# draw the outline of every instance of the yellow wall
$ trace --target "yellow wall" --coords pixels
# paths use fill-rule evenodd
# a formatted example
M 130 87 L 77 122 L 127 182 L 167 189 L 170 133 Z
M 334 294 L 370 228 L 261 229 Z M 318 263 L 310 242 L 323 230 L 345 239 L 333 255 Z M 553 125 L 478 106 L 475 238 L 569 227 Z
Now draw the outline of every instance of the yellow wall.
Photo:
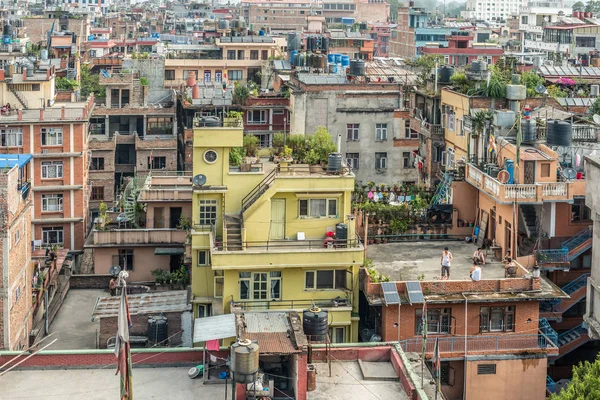
M 441 92 L 441 103 L 443 108 L 446 104 L 454 111 L 456 118 L 455 129 L 452 131 L 448 129 L 448 123 L 446 119 L 444 133 L 447 144 L 447 148 L 452 148 L 455 152 L 455 160 L 458 161 L 463 157 L 467 160 L 468 140 L 468 136 L 466 135 L 460 136 L 462 122 L 461 121 L 463 116 L 469 114 L 469 100 L 467 96 L 454 92 L 443 90 Z

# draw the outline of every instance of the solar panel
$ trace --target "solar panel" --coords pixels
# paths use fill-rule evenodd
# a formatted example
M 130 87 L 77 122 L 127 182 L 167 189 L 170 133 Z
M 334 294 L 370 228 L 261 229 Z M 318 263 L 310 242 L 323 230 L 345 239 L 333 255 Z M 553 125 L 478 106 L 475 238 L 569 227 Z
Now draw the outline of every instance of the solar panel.
M 382 282 L 381 285 L 383 291 L 384 299 L 386 305 L 391 305 L 400 304 L 400 298 L 396 286 L 395 282 Z
M 421 282 L 414 281 L 406 283 L 408 296 L 409 297 L 409 301 L 411 304 L 420 303 L 424 303 L 425 301 L 420 283 Z

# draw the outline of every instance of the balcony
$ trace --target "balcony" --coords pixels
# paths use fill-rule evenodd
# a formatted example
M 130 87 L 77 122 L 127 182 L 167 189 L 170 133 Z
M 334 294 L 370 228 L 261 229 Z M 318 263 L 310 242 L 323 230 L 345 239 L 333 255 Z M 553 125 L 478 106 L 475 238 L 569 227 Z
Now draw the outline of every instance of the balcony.
M 540 331 L 540 333 L 535 334 L 512 334 L 464 336 L 438 337 L 437 340 L 442 357 L 450 357 L 457 354 L 465 355 L 465 351 L 469 354 L 488 354 L 493 352 L 497 353 L 518 352 L 526 351 L 531 352 L 545 352 L 551 355 L 558 355 L 558 349 L 555 343 L 547 336 Z M 422 350 L 422 338 L 413 338 L 399 342 L 402 348 L 406 352 L 415 352 L 420 353 Z M 433 354 L 436 340 L 431 339 L 426 342 L 426 353 Z
M 444 133 L 443 128 L 441 124 L 431 124 L 414 117 L 410 119 L 410 128 L 413 130 L 418 132 L 424 136 L 432 139 L 432 135 L 435 136 L 443 137 Z
M 133 245 L 174 244 L 179 244 L 183 246 L 186 240 L 187 234 L 187 230 L 169 229 L 116 229 L 104 231 L 93 230 L 93 246 Z
M 302 310 L 316 306 L 322 309 L 340 309 L 345 308 L 349 310 L 351 309 L 352 305 L 349 299 L 337 297 L 338 298 L 327 300 L 282 300 L 260 301 L 231 301 L 231 312 L 254 311 L 279 311 Z
M 560 249 L 545 249 L 537 250 L 535 254 L 537 263 L 543 266 L 554 266 L 560 264 L 567 265 L 574 259 L 589 249 L 592 245 L 592 231 L 589 229 L 584 229 L 576 235 L 562 243 Z
M 591 142 L 593 143 L 598 142 L 598 138 L 600 134 L 600 128 L 595 126 L 584 124 L 572 124 L 572 142 Z M 546 127 L 538 127 L 537 136 L 538 140 L 545 140 L 546 136 Z
M 141 191 L 138 200 L 139 202 L 172 201 L 192 201 L 192 191 L 191 174 L 187 174 L 186 172 L 181 172 L 187 175 L 175 176 L 178 172 L 165 171 L 163 172 L 168 173 L 172 176 L 155 176 L 155 172 L 152 172 L 152 176 L 149 177 Z M 157 171 L 159 174 L 161 171 Z
M 469 183 L 490 195 L 499 203 L 508 204 L 515 202 L 521 204 L 538 204 L 544 201 L 569 201 L 582 190 L 578 186 L 584 185 L 583 181 L 555 182 L 527 184 L 504 184 L 482 171 L 475 165 L 470 163 L 466 165 L 466 179 Z

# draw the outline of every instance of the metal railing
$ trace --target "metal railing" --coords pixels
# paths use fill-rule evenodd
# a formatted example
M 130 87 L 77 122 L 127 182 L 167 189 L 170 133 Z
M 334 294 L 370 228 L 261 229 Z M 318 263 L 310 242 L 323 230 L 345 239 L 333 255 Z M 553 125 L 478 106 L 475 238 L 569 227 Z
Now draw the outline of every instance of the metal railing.
M 310 308 L 314 306 L 321 308 L 351 307 L 351 303 L 349 299 L 342 298 L 338 298 L 326 300 L 267 300 L 237 301 L 231 301 L 231 307 L 249 311 L 258 310 L 278 310 L 301 309 Z
M 539 321 L 539 329 L 542 334 L 543 334 L 556 345 L 558 344 L 558 334 L 551 326 L 549 322 L 546 318 L 541 318 Z
M 558 336 L 558 345 L 562 346 L 578 338 L 584 334 L 587 333 L 587 329 L 584 325 L 584 323 L 582 323 L 577 326 L 559 335 Z
M 579 289 L 586 286 L 587 282 L 588 274 L 583 274 L 579 276 L 579 277 L 562 287 L 562 289 L 566 294 L 570 295 Z
M 286 250 L 290 251 L 297 250 L 321 250 L 326 249 L 335 250 L 361 247 L 361 242 L 358 236 L 354 239 L 334 239 L 326 243 L 324 239 L 300 240 L 277 240 L 255 241 L 241 241 L 242 247 L 245 251 L 260 250 Z M 223 246 L 221 243 L 217 248 L 218 251 L 223 251 Z
M 270 173 L 242 199 L 242 213 L 248 209 L 270 186 L 273 182 L 277 173 L 277 169 L 275 169 Z
M 546 388 L 548 392 L 553 393 L 555 392 L 556 388 L 556 384 L 554 380 L 548 375 L 547 374 L 546 383 Z
M 592 238 L 592 232 L 588 227 L 580 232 L 578 234 L 563 242 L 560 249 L 547 249 L 537 250 L 535 254 L 538 264 L 567 263 L 572 259 L 580 254 L 584 250 L 580 249 L 575 253 L 571 254 L 572 251 L 575 250 L 584 243 Z
M 490 336 L 490 335 L 438 337 L 439 349 L 441 353 L 465 353 L 465 339 L 466 341 L 466 353 L 492 351 L 518 351 L 536 349 L 556 349 L 557 347 L 544 333 L 537 334 L 509 334 Z M 399 341 L 400 345 L 405 352 L 415 352 L 420 353 L 422 350 L 422 338 L 414 338 L 402 341 Z M 426 353 L 433 353 L 436 340 L 429 339 L 426 344 Z

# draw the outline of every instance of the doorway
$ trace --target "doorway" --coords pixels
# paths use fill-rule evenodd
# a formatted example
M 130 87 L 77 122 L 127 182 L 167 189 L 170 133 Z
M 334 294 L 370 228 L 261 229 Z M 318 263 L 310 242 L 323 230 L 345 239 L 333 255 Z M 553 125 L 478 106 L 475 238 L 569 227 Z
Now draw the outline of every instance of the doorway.
M 524 166 L 524 184 L 534 184 L 535 182 L 535 161 L 525 161 Z
M 164 228 L 164 208 L 162 207 L 157 207 L 155 208 L 154 209 L 154 228 L 157 229 Z
M 170 210 L 170 228 L 173 229 L 177 229 L 177 228 L 179 224 L 182 213 L 182 207 L 171 207 Z
M 283 240 L 285 237 L 285 211 L 286 203 L 285 199 L 271 199 L 271 218 L 270 235 L 270 239 Z
M 169 265 L 170 267 L 170 272 L 174 272 L 178 271 L 183 263 L 182 262 L 181 255 L 177 254 L 178 255 L 170 255 Z

